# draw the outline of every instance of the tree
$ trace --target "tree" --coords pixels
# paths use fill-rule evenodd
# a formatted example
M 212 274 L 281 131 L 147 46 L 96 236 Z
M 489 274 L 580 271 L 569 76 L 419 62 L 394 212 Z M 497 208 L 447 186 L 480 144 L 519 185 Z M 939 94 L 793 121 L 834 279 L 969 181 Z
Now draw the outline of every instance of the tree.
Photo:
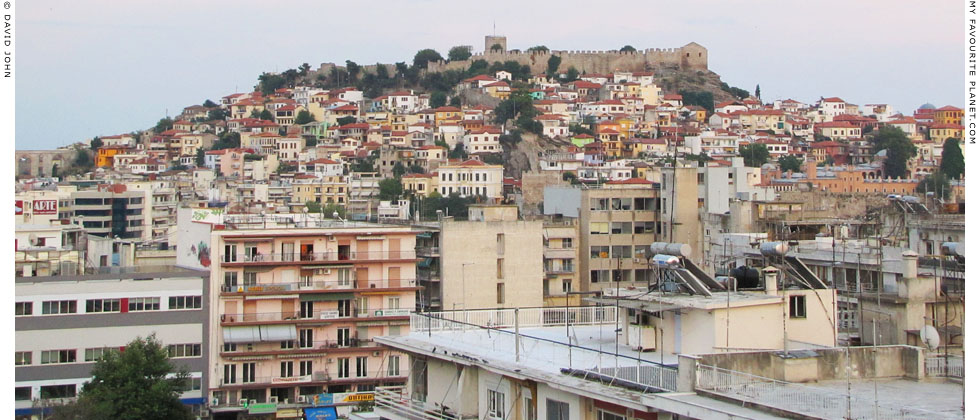
M 431 94 L 429 104 L 430 108 L 437 108 L 446 105 L 447 97 L 446 93 L 441 91 L 435 91 Z
M 448 53 L 448 61 L 465 61 L 471 57 L 470 47 L 460 45 L 462 46 L 456 46 L 451 48 Z
M 213 108 L 208 111 L 208 115 L 207 119 L 212 121 L 217 120 L 225 120 L 229 115 L 228 111 L 220 108 Z
M 160 119 L 153 129 L 154 132 L 158 134 L 165 131 L 172 129 L 173 127 L 174 120 L 168 117 Z
M 273 93 L 278 89 L 283 87 L 287 81 L 282 75 L 269 73 L 265 73 L 259 76 L 259 89 L 263 95 L 269 95 Z
M 381 64 L 382 63 L 377 63 L 375 67 L 376 69 L 376 75 L 378 79 L 385 80 L 389 78 L 390 76 L 388 70 L 387 65 Z
M 941 172 L 939 173 L 929 174 L 922 179 L 916 186 L 916 192 L 925 194 L 931 192 L 940 197 L 949 197 L 950 193 L 950 180 Z
M 346 67 L 347 71 L 353 79 L 356 79 L 361 70 L 361 66 L 354 62 L 350 60 L 346 60 Z
M 469 68 L 465 74 L 470 77 L 480 74 L 486 73 L 489 67 L 489 63 L 483 59 L 478 59 L 471 62 Z
M 184 369 L 178 369 L 169 358 L 167 350 L 153 334 L 145 338 L 139 337 L 129 343 L 123 351 L 108 351 L 97 361 L 91 372 L 92 380 L 84 384 L 76 402 L 56 411 L 53 417 L 60 419 L 145 419 L 149 420 L 182 419 L 190 420 L 194 418 L 189 408 L 180 402 L 179 396 L 182 390 L 189 388 L 189 376 Z
M 277 174 L 288 173 L 293 173 L 297 171 L 298 169 L 297 165 L 292 165 L 281 162 L 277 168 L 276 171 Z
M 578 178 L 576 174 L 576 173 L 568 171 L 562 173 L 562 180 L 570 183 L 573 185 L 577 185 L 581 184 L 581 182 Z
M 197 167 L 204 167 L 205 165 L 205 153 L 203 149 L 204 148 L 199 148 L 196 153 L 195 159 L 195 163 Z
M 749 96 L 749 91 L 732 86 L 730 86 L 726 82 L 721 82 L 721 90 L 739 99 L 742 99 Z
M 337 119 L 337 124 L 341 126 L 345 125 L 350 124 L 356 123 L 357 121 L 356 117 L 350 116 L 345 116 L 347 117 L 342 117 Z
M 274 121 L 274 117 L 272 113 L 267 109 L 263 109 L 259 115 L 259 119 L 270 121 Z
M 755 96 L 756 98 L 761 100 L 761 95 L 760 86 L 758 83 L 755 88 Z
M 406 170 L 405 166 L 404 165 L 401 161 L 397 161 L 393 166 L 392 168 L 392 172 L 395 177 L 399 179 L 405 174 Z
M 637 51 L 633 46 L 629 45 L 626 45 L 619 50 L 621 52 L 631 52 L 635 53 Z
M 708 91 L 695 91 L 683 90 L 679 92 L 683 98 L 683 103 L 686 105 L 698 105 L 710 112 L 714 110 L 714 98 L 712 93 Z
M 212 146 L 211 150 L 219 150 L 223 149 L 236 148 L 240 147 L 241 143 L 240 138 L 240 133 L 227 131 L 220 135 L 218 140 Z
M 579 79 L 579 72 L 574 66 L 570 66 L 566 71 L 565 83 L 566 82 L 571 82 Z
M 96 136 L 90 142 L 90 149 L 94 151 L 98 150 L 99 148 L 103 146 L 103 142 L 100 138 Z
M 494 110 L 496 124 L 502 124 L 511 119 L 521 116 L 529 118 L 536 116 L 538 111 L 533 107 L 533 99 L 527 91 L 523 90 L 516 91 L 507 99 L 500 102 Z
M 964 174 L 965 170 L 964 156 L 961 149 L 959 140 L 955 138 L 947 138 L 944 143 L 941 161 L 940 170 L 948 179 L 958 179 Z
M 764 164 L 767 163 L 770 157 L 767 147 L 763 144 L 759 143 L 748 144 L 750 145 L 739 146 L 739 154 L 744 160 L 744 165 L 751 167 L 760 167 Z
M 413 60 L 413 66 L 417 69 L 422 69 L 426 68 L 429 62 L 434 62 L 443 61 L 443 57 L 436 51 L 432 49 L 424 49 L 419 51 L 418 51 Z
M 496 43 L 492 45 L 490 49 L 491 52 L 501 52 L 503 51 L 503 47 L 501 44 L 497 43 Z
M 799 172 L 802 164 L 801 160 L 794 156 L 790 155 L 784 155 L 778 159 L 778 163 L 781 169 L 784 171 L 790 170 L 794 172 Z
M 547 64 L 548 74 L 552 76 L 556 73 L 559 67 L 562 60 L 561 57 L 555 55 L 551 55 L 548 60 Z
M 908 160 L 916 154 L 917 149 L 911 141 L 902 130 L 896 127 L 888 126 L 884 126 L 879 128 L 878 132 L 873 136 L 872 141 L 875 147 L 875 152 L 886 150 L 887 154 L 883 167 L 883 176 L 893 178 L 906 178 Z
M 77 149 L 75 158 L 73 161 L 73 166 L 85 172 L 92 168 L 93 164 L 94 165 L 92 157 L 89 152 L 83 149 Z
M 583 134 L 594 135 L 594 132 L 587 126 L 577 123 L 570 123 L 569 126 L 569 132 L 574 135 Z
M 312 114 L 306 110 L 302 110 L 297 113 L 295 120 L 295 124 L 300 125 L 311 123 L 316 121 Z
M 453 159 L 467 159 L 468 155 L 465 150 L 462 142 L 458 142 L 454 147 L 448 154 L 448 158 Z
M 387 178 L 379 181 L 379 199 L 385 201 L 393 201 L 399 199 L 403 193 L 402 185 L 399 178 Z
M 528 48 L 527 52 L 530 53 L 546 53 L 550 51 L 551 50 L 547 47 L 543 45 L 539 45 L 532 47 Z

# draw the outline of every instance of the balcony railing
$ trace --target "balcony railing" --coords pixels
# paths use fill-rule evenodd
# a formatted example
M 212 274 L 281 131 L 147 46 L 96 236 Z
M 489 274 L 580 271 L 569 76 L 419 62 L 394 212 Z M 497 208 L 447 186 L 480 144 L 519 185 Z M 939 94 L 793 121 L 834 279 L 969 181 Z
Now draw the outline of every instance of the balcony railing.
M 440 247 L 436 246 L 430 247 L 416 247 L 415 249 L 417 254 L 421 256 L 438 256 L 440 253 Z
M 415 287 L 417 279 L 380 279 L 376 280 L 351 280 L 346 282 L 334 281 L 306 281 L 294 282 L 227 285 L 222 286 L 221 293 L 242 293 L 246 294 L 253 293 L 334 290 L 343 290 L 389 288 L 406 288 Z
M 221 323 L 238 323 L 284 321 L 304 321 L 337 320 L 363 318 L 386 317 L 406 317 L 411 315 L 412 309 L 368 309 L 364 311 L 359 311 L 355 308 L 346 314 L 342 314 L 337 310 L 329 310 L 313 311 L 310 313 L 304 313 L 299 311 L 232 314 L 222 314 L 220 318 Z
M 380 348 L 380 345 L 369 339 L 350 338 L 348 341 L 328 340 L 317 340 L 308 342 L 301 340 L 291 340 L 283 342 L 254 344 L 250 345 L 246 344 L 237 344 L 235 350 L 225 351 L 223 348 L 220 354 L 228 356 L 259 354 L 283 352 L 302 352 L 306 351 L 311 352 L 326 351 L 336 349 L 356 349 L 361 348 L 365 349 Z M 287 347 L 283 347 L 284 343 L 289 343 Z
M 267 263 L 271 262 L 292 263 L 317 262 L 328 262 L 370 260 L 407 259 L 416 259 L 416 251 L 389 251 L 367 252 L 337 252 L 329 251 L 327 252 L 307 252 L 255 254 L 224 254 L 220 256 L 222 263 Z
M 963 379 L 964 377 L 964 357 L 952 355 L 947 356 L 941 355 L 936 355 L 925 358 L 925 369 L 927 376 L 949 377 Z

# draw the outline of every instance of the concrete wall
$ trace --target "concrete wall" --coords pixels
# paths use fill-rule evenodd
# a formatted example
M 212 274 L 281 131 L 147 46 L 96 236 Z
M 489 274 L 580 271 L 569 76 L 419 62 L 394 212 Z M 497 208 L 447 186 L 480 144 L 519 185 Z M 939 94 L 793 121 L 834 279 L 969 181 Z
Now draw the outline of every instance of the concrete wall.
M 881 346 L 877 347 L 856 347 L 813 350 L 815 356 L 807 357 L 799 352 L 791 352 L 792 358 L 784 358 L 781 351 L 734 353 L 719 353 L 699 356 L 699 363 L 703 366 L 712 366 L 754 375 L 793 382 L 801 382 L 827 380 L 845 380 L 849 374 L 851 379 L 896 378 L 902 377 L 915 379 L 921 377 L 924 354 L 924 349 L 910 346 Z

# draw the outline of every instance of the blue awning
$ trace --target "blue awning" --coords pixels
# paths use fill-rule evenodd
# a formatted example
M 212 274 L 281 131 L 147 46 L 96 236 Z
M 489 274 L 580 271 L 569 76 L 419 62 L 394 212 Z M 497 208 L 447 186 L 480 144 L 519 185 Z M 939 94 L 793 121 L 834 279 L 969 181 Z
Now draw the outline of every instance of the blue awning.
M 304 411 L 306 420 L 336 420 L 337 418 L 336 407 L 313 407 L 311 408 L 305 408 Z
M 433 262 L 433 258 L 425 258 L 418 262 L 418 266 L 421 267 L 425 268 L 429 267 L 432 263 Z

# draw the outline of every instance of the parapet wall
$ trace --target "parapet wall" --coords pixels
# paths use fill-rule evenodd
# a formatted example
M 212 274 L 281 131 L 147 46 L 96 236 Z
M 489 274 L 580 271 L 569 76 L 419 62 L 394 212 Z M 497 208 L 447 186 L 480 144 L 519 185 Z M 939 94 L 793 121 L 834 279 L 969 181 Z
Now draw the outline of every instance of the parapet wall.
M 562 72 L 573 66 L 581 73 L 610 73 L 616 71 L 644 71 L 662 65 L 674 65 L 690 69 L 707 70 L 707 50 L 699 45 L 692 43 L 680 48 L 653 48 L 631 52 L 588 50 L 533 52 L 513 51 L 477 53 L 465 61 L 444 62 L 430 62 L 426 71 L 437 72 L 449 70 L 466 70 L 473 61 L 482 59 L 491 64 L 497 62 L 515 61 L 522 65 L 530 65 L 532 73 L 542 73 L 547 71 L 547 62 L 552 55 L 560 57 L 559 71 Z

